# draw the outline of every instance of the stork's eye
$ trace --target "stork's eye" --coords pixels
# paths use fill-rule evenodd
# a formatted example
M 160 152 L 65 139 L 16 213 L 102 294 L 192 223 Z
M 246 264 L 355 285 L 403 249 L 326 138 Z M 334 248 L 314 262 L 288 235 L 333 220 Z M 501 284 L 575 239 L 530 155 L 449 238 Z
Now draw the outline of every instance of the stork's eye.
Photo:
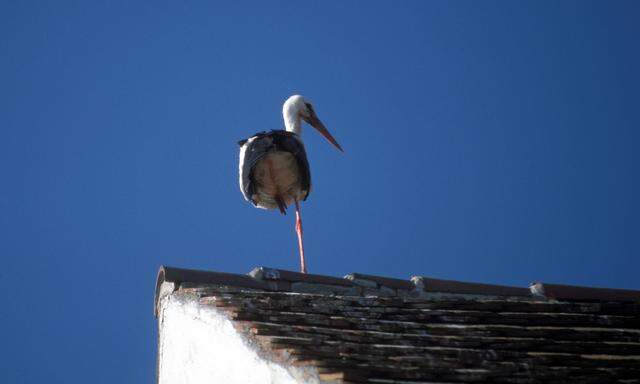
M 306 107 L 310 114 L 314 114 L 315 113 L 313 107 L 310 103 L 306 102 L 305 103 Z

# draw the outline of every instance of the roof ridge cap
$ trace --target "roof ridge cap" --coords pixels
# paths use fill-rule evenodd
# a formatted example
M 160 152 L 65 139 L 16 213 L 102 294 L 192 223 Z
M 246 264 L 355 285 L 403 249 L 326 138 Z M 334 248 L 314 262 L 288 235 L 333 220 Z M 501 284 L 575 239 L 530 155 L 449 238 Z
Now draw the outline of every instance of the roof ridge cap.
M 440 279 L 423 276 L 413 276 L 408 280 L 357 273 L 351 273 L 342 277 L 314 274 L 308 274 L 263 266 L 254 268 L 247 274 L 239 274 L 172 267 L 162 265 L 159 270 L 156 281 L 154 304 L 154 313 L 157 317 L 158 304 L 163 297 L 181 288 L 182 284 L 187 283 L 205 285 L 219 285 L 257 290 L 310 294 L 353 296 L 371 296 L 436 298 L 449 297 L 465 299 L 472 299 L 480 297 L 497 297 L 536 300 L 584 301 L 640 302 L 640 291 L 636 290 L 590 287 L 542 283 L 534 283 L 526 287 L 521 287 Z

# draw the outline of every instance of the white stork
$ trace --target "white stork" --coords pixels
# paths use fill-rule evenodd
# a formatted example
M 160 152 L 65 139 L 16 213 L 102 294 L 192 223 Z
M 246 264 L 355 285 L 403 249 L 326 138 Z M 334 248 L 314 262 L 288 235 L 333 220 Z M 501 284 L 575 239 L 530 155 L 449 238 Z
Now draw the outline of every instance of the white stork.
M 315 128 L 332 144 L 341 151 L 342 149 L 317 116 L 311 103 L 299 95 L 293 95 L 287 99 L 283 106 L 283 116 L 286 130 L 273 130 L 269 132 L 261 132 L 239 142 L 240 147 L 239 164 L 239 182 L 241 190 L 245 199 L 253 203 L 256 207 L 264 209 L 273 209 L 278 208 L 282 214 L 286 214 L 286 208 L 294 202 L 296 209 L 296 230 L 300 255 L 301 269 L 303 273 L 307 272 L 304 255 L 302 223 L 299 202 L 304 200 L 308 197 L 311 187 L 311 181 L 310 170 L 304 146 L 301 137 L 303 120 Z

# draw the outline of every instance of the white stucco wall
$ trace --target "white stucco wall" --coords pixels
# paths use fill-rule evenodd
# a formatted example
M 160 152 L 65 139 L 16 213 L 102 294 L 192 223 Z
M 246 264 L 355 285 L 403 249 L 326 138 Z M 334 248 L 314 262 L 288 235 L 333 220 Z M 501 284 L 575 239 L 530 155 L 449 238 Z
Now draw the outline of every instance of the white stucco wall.
M 290 367 L 288 369 L 259 357 L 255 349 L 246 343 L 226 316 L 210 306 L 198 305 L 196 301 L 172 294 L 162 299 L 159 317 L 158 379 L 160 384 L 274 384 L 317 383 L 317 378 L 302 380 L 303 372 Z

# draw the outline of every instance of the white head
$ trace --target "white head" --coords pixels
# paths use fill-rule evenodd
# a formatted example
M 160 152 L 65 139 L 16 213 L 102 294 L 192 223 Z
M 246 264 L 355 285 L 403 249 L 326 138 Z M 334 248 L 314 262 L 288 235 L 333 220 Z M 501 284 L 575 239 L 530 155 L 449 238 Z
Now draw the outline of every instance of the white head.
M 317 116 L 311 103 L 299 95 L 293 95 L 287 99 L 283 105 L 283 116 L 286 130 L 301 136 L 302 131 L 301 120 L 303 120 L 315 128 L 332 144 L 341 151 L 343 151 L 341 147 L 329 132 Z

